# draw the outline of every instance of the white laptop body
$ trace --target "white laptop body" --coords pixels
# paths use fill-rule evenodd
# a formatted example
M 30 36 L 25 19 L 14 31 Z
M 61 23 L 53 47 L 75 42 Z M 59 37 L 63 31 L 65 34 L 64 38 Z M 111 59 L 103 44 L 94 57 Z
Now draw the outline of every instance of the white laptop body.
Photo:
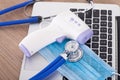
M 41 16 L 46 17 L 58 14 L 59 13 L 70 9 L 71 8 L 84 9 L 89 7 L 89 4 L 85 3 L 79 3 L 63 2 L 37 2 L 36 4 L 35 2 L 33 9 L 32 16 Z M 27 58 L 24 56 L 21 69 L 19 80 L 27 80 L 33 76 L 49 64 L 48 63 L 39 53 L 36 53 L 35 55 L 30 58 Z M 120 10 L 119 6 L 111 4 L 95 4 L 94 7 L 94 9 L 105 9 L 109 10 L 108 9 L 112 10 L 113 13 L 112 14 L 113 24 L 111 24 L 115 27 L 116 27 L 115 24 L 116 26 L 115 20 L 115 16 L 119 16 L 120 14 Z M 116 42 L 116 36 L 113 36 L 113 43 L 112 43 L 114 50 L 113 48 L 112 54 L 113 62 L 112 60 L 113 66 L 111 66 L 117 70 L 117 56 L 116 58 L 117 54 L 116 49 L 117 49 Z M 47 22 L 44 22 L 42 25 L 40 24 L 35 24 L 31 24 L 29 28 L 29 32 L 28 34 L 36 30 L 41 29 L 41 28 L 42 27 L 46 27 L 48 25 Z M 48 80 L 63 80 L 63 76 L 58 72 L 57 71 L 55 72 L 47 78 L 45 79 Z M 112 33 L 113 35 L 117 35 L 116 32 L 116 28 L 112 28 Z M 116 80 L 115 78 L 112 80 Z M 42 26 L 40 28 L 40 25 Z

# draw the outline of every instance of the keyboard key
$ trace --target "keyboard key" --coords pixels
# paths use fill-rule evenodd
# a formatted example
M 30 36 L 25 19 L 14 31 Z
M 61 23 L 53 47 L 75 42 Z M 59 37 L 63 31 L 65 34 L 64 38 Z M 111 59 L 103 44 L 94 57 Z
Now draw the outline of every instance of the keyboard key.
M 112 22 L 108 22 L 108 27 L 112 27 Z
M 107 39 L 107 34 L 100 34 L 100 38 L 103 39 Z
M 110 27 L 108 30 L 109 35 L 110 34 L 112 34 L 112 29 Z
M 84 11 L 86 9 L 78 9 L 78 11 Z
M 90 38 L 87 42 L 87 43 L 91 43 L 91 39 Z
M 99 35 L 99 31 L 97 30 L 93 30 L 93 35 Z
M 101 24 L 100 22 L 101 26 L 107 26 L 107 22 L 101 22 Z
M 110 77 L 108 77 L 107 80 L 112 80 L 112 78 Z
M 100 52 L 107 52 L 107 48 L 105 46 L 101 46 L 100 48 Z
M 92 36 L 92 41 L 97 42 L 99 41 L 99 37 L 95 36 L 93 38 Z
M 112 62 L 108 62 L 109 65 L 112 66 Z
M 108 15 L 112 15 L 112 11 L 110 10 L 108 10 Z
M 100 31 L 103 32 L 107 32 L 107 28 L 102 27 L 101 29 L 100 27 Z
M 112 55 L 108 55 L 108 61 L 112 61 Z
M 84 22 L 84 13 L 78 13 L 78 17 L 81 18 Z
M 98 49 L 92 49 L 93 50 L 98 56 Z
M 93 18 L 93 23 L 99 23 L 99 18 Z
M 92 23 L 91 19 L 86 19 L 85 22 L 87 24 L 91 24 Z
M 108 47 L 112 47 L 112 41 L 108 41 Z
M 110 77 L 108 77 L 107 80 L 112 80 L 112 78 Z
M 107 58 L 107 54 L 105 53 L 100 53 L 100 58 L 105 59 Z
M 70 11 L 75 12 L 78 10 L 74 8 L 71 8 Z
M 92 46 L 88 43 L 85 44 L 90 48 Z
M 93 17 L 99 17 L 99 10 L 93 10 Z
M 62 80 L 68 80 L 64 75 Z
M 91 25 L 88 24 L 88 25 L 91 29 Z
M 108 16 L 108 21 L 112 21 L 112 16 Z
M 99 29 L 99 24 L 93 24 L 93 29 Z
M 108 48 L 108 54 L 112 54 L 112 48 Z
M 107 10 L 101 10 L 101 15 L 107 15 Z
M 107 62 L 107 60 L 103 60 L 106 62 Z
M 112 40 L 112 35 L 108 35 L 108 40 Z
M 99 44 L 97 43 L 92 43 L 92 48 L 98 48 L 99 46 Z
M 86 12 L 86 18 L 92 18 L 92 9 L 91 9 L 87 11 Z
M 107 45 L 107 40 L 100 40 L 100 45 Z
M 101 20 L 107 20 L 107 16 L 101 16 Z

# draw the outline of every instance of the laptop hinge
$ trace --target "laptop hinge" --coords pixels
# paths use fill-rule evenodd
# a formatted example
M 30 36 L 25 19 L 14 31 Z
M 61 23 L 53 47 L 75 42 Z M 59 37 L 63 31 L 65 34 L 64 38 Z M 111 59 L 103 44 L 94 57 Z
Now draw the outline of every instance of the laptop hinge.
M 117 23 L 117 37 L 118 41 L 117 39 L 118 43 L 117 41 L 118 45 L 118 50 L 117 48 L 118 52 L 118 73 L 120 73 L 120 16 L 118 16 L 116 17 Z M 118 80 L 120 80 L 120 77 L 118 77 Z

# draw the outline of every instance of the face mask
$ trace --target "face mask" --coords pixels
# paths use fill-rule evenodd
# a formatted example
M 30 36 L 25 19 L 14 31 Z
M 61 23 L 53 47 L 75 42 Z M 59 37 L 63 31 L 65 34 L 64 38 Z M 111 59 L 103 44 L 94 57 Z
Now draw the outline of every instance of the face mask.
M 112 68 L 96 55 L 90 48 L 85 45 L 80 45 L 81 50 L 82 48 L 83 54 L 82 58 L 78 61 L 73 63 L 72 61 L 72 63 L 68 61 L 66 61 L 66 63 L 59 68 L 58 69 L 58 70 L 61 74 L 65 76 L 70 80 L 105 80 L 106 78 L 111 76 L 115 74 L 115 70 Z M 69 40 L 67 40 L 62 43 L 58 43 L 56 42 L 46 47 L 39 51 L 39 52 L 48 62 L 52 62 L 57 56 L 64 51 L 64 49 L 65 43 Z

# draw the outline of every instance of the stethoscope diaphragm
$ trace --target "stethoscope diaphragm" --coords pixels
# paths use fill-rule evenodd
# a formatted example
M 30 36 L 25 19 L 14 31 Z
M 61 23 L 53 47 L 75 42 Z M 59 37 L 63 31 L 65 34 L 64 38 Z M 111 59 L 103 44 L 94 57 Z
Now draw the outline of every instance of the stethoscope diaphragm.
M 83 54 L 82 49 L 80 49 L 79 44 L 78 42 L 74 41 L 70 41 L 66 43 L 65 47 L 65 51 L 68 56 L 68 60 L 71 62 L 76 62 L 80 60 L 82 58 Z

